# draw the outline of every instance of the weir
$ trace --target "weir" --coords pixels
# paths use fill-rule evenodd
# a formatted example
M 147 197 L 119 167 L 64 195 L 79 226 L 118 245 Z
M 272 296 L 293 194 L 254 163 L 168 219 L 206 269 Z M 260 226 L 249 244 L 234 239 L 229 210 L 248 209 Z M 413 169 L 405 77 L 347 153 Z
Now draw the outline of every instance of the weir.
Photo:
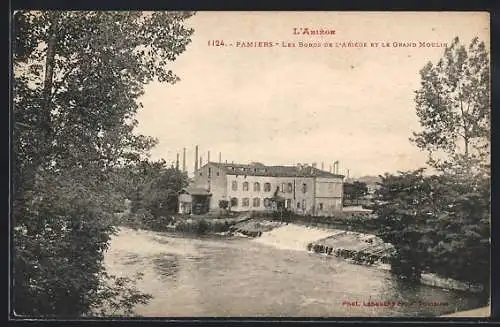
M 307 249 L 307 245 L 312 242 L 342 233 L 343 231 L 339 230 L 308 227 L 291 224 L 286 224 L 276 228 L 268 232 L 264 232 L 261 237 L 254 240 L 256 242 L 267 245 L 273 246 L 280 249 L 306 251 Z

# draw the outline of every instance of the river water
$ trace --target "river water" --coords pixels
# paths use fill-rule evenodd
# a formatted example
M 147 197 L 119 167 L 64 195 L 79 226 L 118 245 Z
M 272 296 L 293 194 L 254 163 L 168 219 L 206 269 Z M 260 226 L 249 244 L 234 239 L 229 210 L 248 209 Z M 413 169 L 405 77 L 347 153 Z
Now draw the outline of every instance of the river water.
M 152 317 L 322 317 L 365 317 L 410 316 L 415 317 L 436 316 L 461 310 L 471 309 L 483 305 L 476 295 L 462 292 L 450 291 L 417 284 L 410 284 L 393 277 L 388 271 L 349 263 L 337 257 L 310 253 L 304 250 L 296 250 L 272 246 L 253 239 L 220 237 L 214 236 L 199 238 L 163 233 L 122 229 L 119 235 L 114 238 L 105 257 L 105 263 L 109 272 L 117 275 L 130 276 L 139 271 L 145 275 L 138 285 L 142 291 L 153 295 L 153 299 L 146 305 L 138 306 L 136 310 L 137 315 Z

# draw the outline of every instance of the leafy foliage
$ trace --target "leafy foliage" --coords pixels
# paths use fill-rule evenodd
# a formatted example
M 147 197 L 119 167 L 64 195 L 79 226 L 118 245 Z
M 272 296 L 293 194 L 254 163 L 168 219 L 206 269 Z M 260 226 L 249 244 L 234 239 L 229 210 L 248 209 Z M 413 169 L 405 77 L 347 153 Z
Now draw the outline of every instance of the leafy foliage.
M 347 183 L 347 182 L 343 184 L 343 192 L 345 199 L 354 200 L 358 200 L 364 196 L 368 193 L 368 189 L 366 183 L 357 181 L 352 182 L 354 183 Z
M 141 168 L 133 174 L 143 181 L 140 183 L 133 183 L 134 187 L 129 194 L 129 198 L 132 202 L 131 215 L 136 216 L 136 220 L 143 227 L 155 230 L 162 230 L 171 220 L 166 216 L 177 213 L 178 209 L 178 192 L 188 184 L 187 175 L 179 170 L 174 168 L 165 168 L 164 163 L 160 162 L 153 165 L 143 164 Z
M 489 179 L 479 176 L 473 176 L 467 179 L 456 175 L 447 175 L 423 176 L 423 169 L 411 172 L 405 172 L 398 175 L 385 175 L 382 179 L 381 187 L 377 192 L 383 202 L 375 206 L 379 228 L 378 234 L 384 241 L 392 243 L 397 250 L 392 262 L 392 268 L 395 273 L 418 280 L 422 271 L 433 272 L 452 278 L 488 285 L 490 268 Z
M 427 201 L 428 187 L 422 175 L 422 169 L 414 172 L 403 173 L 399 176 L 390 175 L 386 174 L 382 179 L 381 187 L 377 191 L 377 195 L 382 201 L 379 205 L 375 206 L 374 212 L 378 217 L 380 228 L 378 234 L 384 241 L 393 244 L 396 250 L 395 254 L 392 261 L 392 270 L 396 273 L 411 279 L 419 279 L 424 266 L 425 250 L 422 246 L 421 240 L 425 231 L 425 222 L 427 218 Z
M 418 280 L 422 271 L 434 272 L 451 278 L 483 284 L 488 289 L 490 273 L 490 173 L 489 165 L 490 109 L 489 59 L 484 43 L 475 38 L 466 49 L 456 37 L 436 65 L 429 63 L 420 71 L 422 87 L 415 93 L 416 109 L 423 131 L 414 134 L 413 142 L 421 149 L 429 153 L 428 165 L 437 169 L 438 175 L 424 176 L 423 169 L 391 175 L 387 174 L 383 177 L 377 195 L 380 201 L 373 207 L 378 217 L 379 237 L 395 245 L 396 253 L 392 261 L 392 268 L 395 273 Z
M 133 133 L 138 122 L 133 118 L 142 105 L 136 100 L 144 91 L 143 85 L 155 79 L 174 84 L 178 79 L 168 67 L 168 63 L 185 50 L 193 31 L 183 24 L 193 13 L 165 12 L 146 13 L 138 12 L 37 12 L 21 11 L 14 14 L 13 57 L 14 74 L 13 107 L 14 123 L 13 136 L 13 172 L 14 192 L 13 196 L 14 254 L 14 311 L 22 315 L 59 315 L 72 316 L 92 314 L 100 302 L 117 300 L 126 311 L 135 304 L 147 301 L 147 296 L 136 291 L 130 282 L 105 275 L 103 257 L 113 233 L 114 212 L 123 211 L 124 196 L 130 188 L 123 181 L 123 172 L 147 160 L 148 150 L 157 142 L 153 139 Z M 110 282 L 108 290 L 100 293 L 104 284 Z
M 458 36 L 445 51 L 443 56 L 435 65 L 430 62 L 420 71 L 421 81 L 421 88 L 417 90 L 415 99 L 417 112 L 423 130 L 414 134 L 413 142 L 421 149 L 429 152 L 429 165 L 442 169 L 451 169 L 456 161 L 467 160 L 469 165 L 473 163 L 484 164 L 489 160 L 490 116 L 490 74 L 489 59 L 484 42 L 475 37 L 467 48 L 459 42 Z

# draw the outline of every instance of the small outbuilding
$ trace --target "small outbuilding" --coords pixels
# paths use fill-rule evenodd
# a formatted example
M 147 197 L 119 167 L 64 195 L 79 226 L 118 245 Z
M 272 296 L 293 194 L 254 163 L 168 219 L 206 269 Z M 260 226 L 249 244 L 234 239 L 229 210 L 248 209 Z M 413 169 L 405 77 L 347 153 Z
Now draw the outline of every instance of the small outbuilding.
M 202 188 L 190 187 L 182 189 L 179 193 L 179 214 L 204 214 L 209 211 L 210 205 L 211 194 L 209 190 Z

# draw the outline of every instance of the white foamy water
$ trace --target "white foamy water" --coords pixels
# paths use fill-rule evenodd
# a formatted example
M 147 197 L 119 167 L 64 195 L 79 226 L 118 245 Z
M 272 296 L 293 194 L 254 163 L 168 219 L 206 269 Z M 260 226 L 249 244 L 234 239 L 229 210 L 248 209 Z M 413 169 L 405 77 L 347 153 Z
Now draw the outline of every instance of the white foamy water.
M 268 232 L 264 232 L 261 237 L 257 238 L 253 241 L 263 244 L 275 247 L 276 248 L 284 250 L 288 250 L 307 251 L 307 245 L 312 242 L 315 242 L 324 238 L 344 232 L 340 230 L 300 226 L 301 225 L 288 224 L 276 228 Z

